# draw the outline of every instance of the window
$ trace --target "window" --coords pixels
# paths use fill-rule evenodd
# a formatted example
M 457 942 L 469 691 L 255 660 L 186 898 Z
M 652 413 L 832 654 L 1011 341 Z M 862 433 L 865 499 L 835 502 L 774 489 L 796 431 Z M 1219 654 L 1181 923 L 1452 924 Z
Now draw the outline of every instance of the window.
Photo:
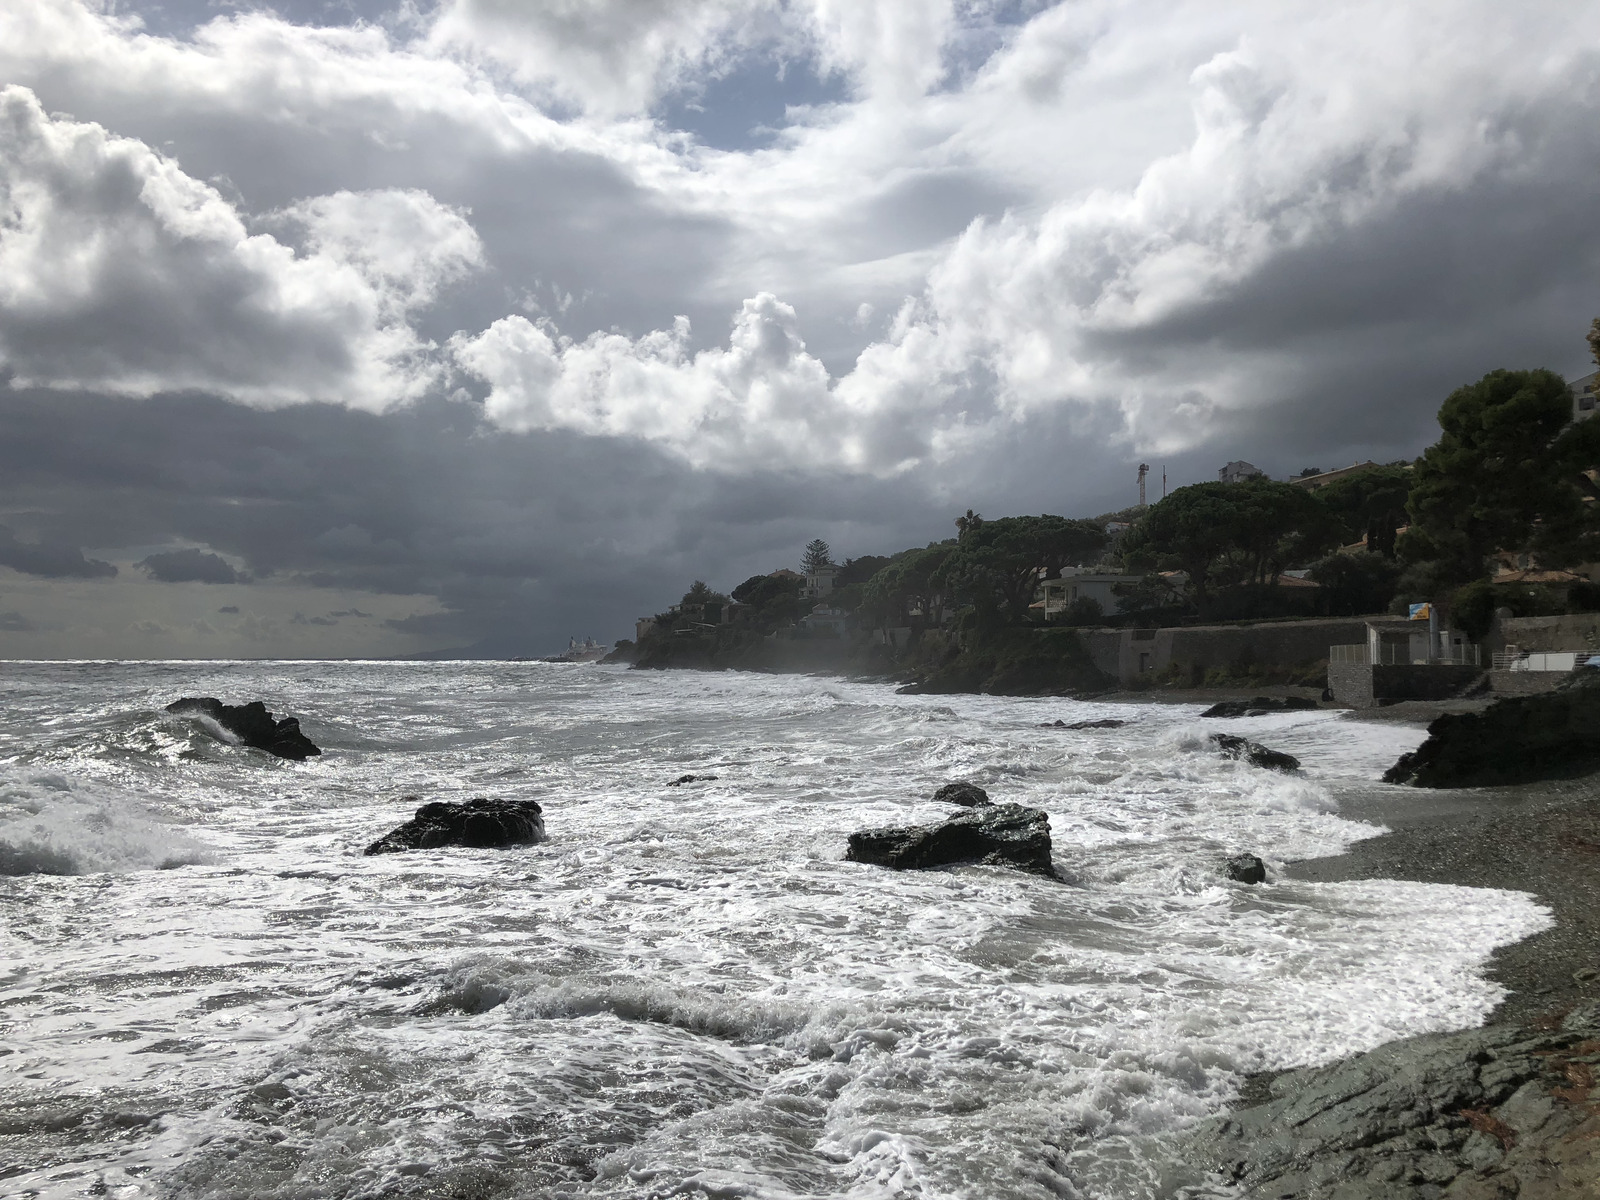
M 1592 411 L 1595 407 L 1596 399 L 1593 394 L 1586 394 L 1578 398 L 1578 407 L 1580 411 Z

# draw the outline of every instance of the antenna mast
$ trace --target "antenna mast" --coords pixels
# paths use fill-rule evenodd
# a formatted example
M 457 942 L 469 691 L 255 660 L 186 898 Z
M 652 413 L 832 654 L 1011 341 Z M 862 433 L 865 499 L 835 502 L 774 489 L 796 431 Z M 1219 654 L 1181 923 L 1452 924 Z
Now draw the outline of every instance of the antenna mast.
M 1138 483 L 1139 499 L 1138 503 L 1141 508 L 1146 506 L 1146 477 L 1150 469 L 1147 464 L 1141 463 L 1138 468 Z

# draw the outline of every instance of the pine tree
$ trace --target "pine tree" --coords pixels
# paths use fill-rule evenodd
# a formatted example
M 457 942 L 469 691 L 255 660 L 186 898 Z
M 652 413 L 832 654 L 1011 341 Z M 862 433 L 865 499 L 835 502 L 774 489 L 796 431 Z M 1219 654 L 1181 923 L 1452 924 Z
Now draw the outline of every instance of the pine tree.
M 830 548 L 826 542 L 818 538 L 812 540 L 805 549 L 802 565 L 803 573 L 812 574 L 823 568 L 832 565 Z

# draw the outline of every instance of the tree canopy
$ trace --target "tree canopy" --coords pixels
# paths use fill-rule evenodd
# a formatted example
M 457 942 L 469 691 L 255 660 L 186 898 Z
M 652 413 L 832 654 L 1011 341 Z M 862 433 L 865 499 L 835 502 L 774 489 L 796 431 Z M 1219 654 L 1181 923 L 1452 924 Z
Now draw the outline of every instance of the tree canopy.
M 802 569 L 805 573 L 810 574 L 832 565 L 831 550 L 827 542 L 819 538 L 815 538 L 807 545 L 804 552 L 802 563 Z
M 1418 459 L 1408 506 L 1420 549 L 1436 561 L 1439 581 L 1461 583 L 1485 576 L 1491 554 L 1503 550 L 1533 550 L 1548 567 L 1593 558 L 1600 549 L 1596 516 L 1583 497 L 1593 488 L 1582 472 L 1600 463 L 1600 432 L 1594 421 L 1572 422 L 1573 394 L 1561 377 L 1547 370 L 1498 371 L 1453 392 L 1439 409 L 1440 439 Z
M 1410 471 L 1401 465 L 1371 466 L 1339 478 L 1310 493 L 1338 521 L 1343 542 L 1353 542 L 1365 538 L 1367 549 L 1388 559 L 1395 556 L 1396 529 L 1409 521 L 1406 507 L 1412 481 Z
M 1094 561 L 1109 541 L 1103 529 L 1092 522 L 1049 515 L 1013 517 L 991 520 L 973 519 L 974 513 L 957 524 L 963 530 L 953 550 L 940 569 L 934 582 L 942 583 L 984 610 L 998 610 L 1014 621 L 1025 620 L 1042 571 L 1044 578 L 1059 578 L 1063 567 Z
M 1196 602 L 1205 603 L 1213 582 L 1271 583 L 1292 560 L 1310 559 L 1337 540 L 1337 531 L 1325 509 L 1304 489 L 1262 477 L 1233 483 L 1209 482 L 1178 488 L 1148 510 L 1127 550 L 1148 550 L 1172 557 L 1187 574 Z

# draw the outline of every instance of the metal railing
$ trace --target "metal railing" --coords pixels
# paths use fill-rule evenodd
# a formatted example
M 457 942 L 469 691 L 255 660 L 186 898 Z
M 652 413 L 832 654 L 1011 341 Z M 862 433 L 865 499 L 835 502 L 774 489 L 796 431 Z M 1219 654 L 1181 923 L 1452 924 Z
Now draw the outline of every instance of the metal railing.
M 1329 662 L 1362 665 L 1437 665 L 1480 666 L 1480 648 L 1475 645 L 1453 645 L 1441 648 L 1431 662 L 1423 657 L 1413 657 L 1410 645 L 1394 642 L 1381 642 L 1375 651 L 1366 643 L 1329 646 Z

